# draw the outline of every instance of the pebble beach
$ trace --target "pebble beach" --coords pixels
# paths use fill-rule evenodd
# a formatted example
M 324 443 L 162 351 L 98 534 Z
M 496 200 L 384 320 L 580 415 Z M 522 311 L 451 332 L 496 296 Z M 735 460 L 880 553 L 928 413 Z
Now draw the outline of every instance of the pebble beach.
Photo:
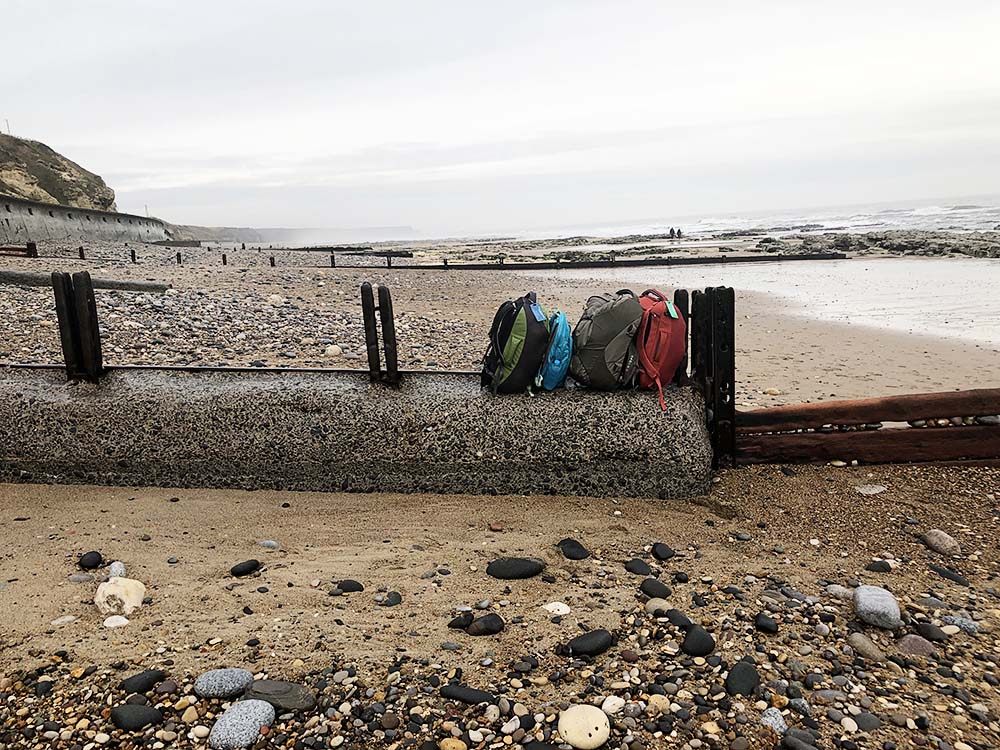
M 1000 743 L 1000 469 L 971 467 L 762 466 L 721 471 L 707 497 L 671 502 L 615 498 L 411 496 L 0 484 L 6 539 L 0 564 L 0 746 L 84 750 L 103 748 L 413 748 L 418 750 L 587 749 L 753 750 L 767 748 L 984 750 Z M 533 287 L 548 305 L 573 310 L 609 283 L 645 288 L 642 278 L 419 270 L 216 264 L 214 255 L 156 262 L 128 259 L 121 246 L 89 247 L 86 262 L 69 246 L 41 247 L 41 259 L 0 258 L 0 269 L 90 271 L 96 277 L 167 282 L 167 292 L 96 292 L 107 363 L 365 367 L 358 286 L 365 279 L 392 288 L 402 368 L 475 370 L 497 301 Z M 907 333 L 810 317 L 760 288 L 738 290 L 738 403 L 740 407 L 983 386 L 998 354 L 991 342 Z M 0 361 L 59 362 L 60 349 L 50 288 L 0 285 Z
M 1000 740 L 998 542 L 1000 472 L 994 469 L 761 467 L 723 472 L 708 499 L 678 503 L 617 499 L 427 497 L 11 485 L 2 487 L 8 541 L 1 562 L 0 604 L 7 614 L 0 642 L 0 741 L 9 747 L 414 748 L 429 750 L 504 748 L 766 748 L 988 748 Z

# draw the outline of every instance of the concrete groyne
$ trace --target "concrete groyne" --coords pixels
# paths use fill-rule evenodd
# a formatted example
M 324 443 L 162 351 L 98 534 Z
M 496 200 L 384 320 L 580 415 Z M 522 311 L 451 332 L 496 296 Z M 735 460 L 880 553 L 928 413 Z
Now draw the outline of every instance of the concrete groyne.
M 408 374 L 398 389 L 370 383 L 367 373 L 190 373 L 155 370 L 113 370 L 97 385 L 67 383 L 59 370 L 0 369 L 0 480 L 122 485 L 191 486 L 330 491 L 409 492 L 675 498 L 704 494 L 708 489 L 712 458 L 702 397 L 690 388 L 669 388 L 665 413 L 651 392 L 598 393 L 575 390 L 537 396 L 495 397 L 479 389 L 478 379 L 467 375 Z

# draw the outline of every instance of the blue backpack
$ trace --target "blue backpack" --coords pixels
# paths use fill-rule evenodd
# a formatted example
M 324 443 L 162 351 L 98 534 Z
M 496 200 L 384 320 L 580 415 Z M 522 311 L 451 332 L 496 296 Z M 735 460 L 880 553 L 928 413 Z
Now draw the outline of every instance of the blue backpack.
M 563 385 L 567 374 L 572 354 L 572 334 L 570 325 L 564 313 L 559 310 L 551 315 L 549 322 L 550 333 L 548 345 L 541 366 L 535 379 L 535 386 L 551 391 Z

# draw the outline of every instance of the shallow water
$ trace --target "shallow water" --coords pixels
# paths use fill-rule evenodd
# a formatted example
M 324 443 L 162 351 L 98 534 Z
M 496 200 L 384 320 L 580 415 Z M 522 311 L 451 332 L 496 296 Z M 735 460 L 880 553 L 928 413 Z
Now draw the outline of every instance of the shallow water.
M 643 277 L 648 285 L 667 290 L 677 288 L 697 289 L 712 285 L 733 286 L 736 290 L 780 296 L 788 302 L 788 313 L 821 320 L 1000 345 L 1000 259 L 907 258 L 857 259 L 838 261 L 802 261 L 775 263 L 646 268 L 570 270 L 535 272 L 531 275 L 553 278 L 584 278 L 623 282 Z M 749 313 L 739 309 L 741 316 Z

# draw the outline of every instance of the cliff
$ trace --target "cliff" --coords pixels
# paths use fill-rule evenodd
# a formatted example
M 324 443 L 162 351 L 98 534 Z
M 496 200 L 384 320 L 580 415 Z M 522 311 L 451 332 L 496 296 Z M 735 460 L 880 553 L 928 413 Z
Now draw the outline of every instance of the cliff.
M 92 173 L 61 155 L 42 143 L 0 134 L 0 194 L 41 202 L 85 209 L 116 211 L 115 195 L 100 176 Z

